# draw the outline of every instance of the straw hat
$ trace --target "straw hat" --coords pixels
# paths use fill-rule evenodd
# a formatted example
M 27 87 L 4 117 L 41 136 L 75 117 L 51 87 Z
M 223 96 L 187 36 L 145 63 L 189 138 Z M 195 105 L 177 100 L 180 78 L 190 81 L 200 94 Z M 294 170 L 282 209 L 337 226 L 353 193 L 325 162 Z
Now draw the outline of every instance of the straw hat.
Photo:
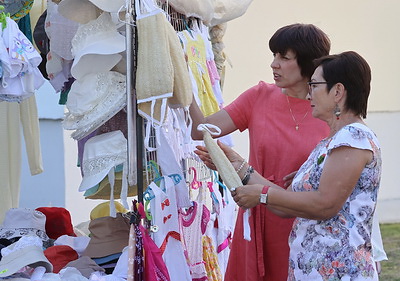
M 11 16 L 9 17 L 15 21 L 17 21 L 22 18 L 26 16 L 31 10 L 34 2 L 34 0 L 25 0 L 27 1 L 22 1 L 23 4 L 21 8 L 16 13 L 12 14 L 10 12 Z M 14 1 L 17 2 L 19 1 Z M 8 0 L 7 2 L 9 2 Z
M 109 216 L 110 212 L 110 201 L 106 201 L 108 202 L 103 202 L 99 204 L 94 208 L 92 210 L 90 213 L 90 218 L 91 220 L 103 217 Z M 128 211 L 129 210 L 125 209 L 123 205 L 117 201 L 114 201 L 115 206 L 118 213 L 127 213 Z
M 85 191 L 84 195 L 86 200 L 87 199 L 98 199 L 109 200 L 110 198 L 111 192 L 111 188 L 110 183 L 108 177 L 106 177 L 97 185 L 92 187 Z M 121 197 L 120 196 L 122 188 L 122 184 L 123 172 L 116 169 L 115 175 L 114 192 L 114 199 L 120 199 Z M 128 188 L 128 192 L 127 196 L 132 197 L 137 195 L 137 185 L 133 185 L 135 186 L 129 186 Z

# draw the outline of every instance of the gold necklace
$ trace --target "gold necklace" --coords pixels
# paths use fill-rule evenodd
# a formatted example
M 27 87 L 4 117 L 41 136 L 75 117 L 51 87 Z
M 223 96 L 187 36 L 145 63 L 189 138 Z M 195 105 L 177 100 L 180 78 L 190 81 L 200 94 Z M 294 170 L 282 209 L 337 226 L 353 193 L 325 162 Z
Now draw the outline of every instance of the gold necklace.
M 292 111 L 290 103 L 287 94 L 286 97 L 289 108 L 290 113 L 293 120 L 295 124 L 295 129 L 298 130 L 299 130 L 299 126 L 304 120 L 308 114 L 309 112 L 309 110 L 307 111 L 303 117 L 300 122 L 297 122 L 297 121 L 294 116 Z

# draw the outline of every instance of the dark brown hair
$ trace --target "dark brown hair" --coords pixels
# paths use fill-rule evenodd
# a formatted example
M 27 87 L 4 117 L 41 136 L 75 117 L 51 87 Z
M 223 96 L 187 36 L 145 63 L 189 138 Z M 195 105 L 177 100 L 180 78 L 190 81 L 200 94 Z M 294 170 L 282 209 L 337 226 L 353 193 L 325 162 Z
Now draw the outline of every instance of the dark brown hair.
M 342 83 L 347 91 L 347 97 L 345 103 L 345 110 L 349 110 L 353 112 L 357 115 L 366 119 L 368 98 L 370 93 L 371 70 L 366 60 L 357 53 L 353 51 L 349 51 L 338 54 L 326 56 L 315 60 L 315 67 L 322 66 L 323 77 L 327 83 L 328 92 L 336 83 Z
M 297 62 L 301 70 L 301 75 L 310 79 L 314 71 L 314 67 L 313 60 L 329 54 L 330 48 L 330 41 L 327 35 L 320 29 L 314 25 L 310 24 L 305 24 L 295 23 L 297 24 L 288 25 L 278 29 L 269 41 L 269 47 L 273 54 L 279 53 L 282 55 L 286 54 L 288 50 L 292 50 L 296 55 Z

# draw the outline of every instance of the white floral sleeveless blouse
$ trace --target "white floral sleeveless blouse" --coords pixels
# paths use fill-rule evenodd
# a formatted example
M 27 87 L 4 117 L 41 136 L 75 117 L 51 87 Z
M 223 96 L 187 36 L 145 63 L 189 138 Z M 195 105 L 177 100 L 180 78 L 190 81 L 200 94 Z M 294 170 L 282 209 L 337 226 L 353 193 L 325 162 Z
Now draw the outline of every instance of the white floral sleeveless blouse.
M 295 219 L 289 239 L 290 250 L 289 265 L 289 275 L 288 280 L 322 280 L 326 281 L 347 280 L 378 280 L 374 261 L 372 257 L 371 240 L 372 219 L 376 204 L 381 175 L 381 153 L 379 143 L 374 133 L 365 125 L 358 123 L 353 123 L 342 128 L 333 137 L 322 140 L 312 152 L 307 160 L 301 167 L 292 184 L 294 192 L 303 192 L 318 190 L 319 183 L 325 162 L 332 150 L 341 146 L 346 146 L 373 151 L 373 160 L 364 169 L 353 191 L 337 215 L 327 220 L 314 220 L 299 218 Z

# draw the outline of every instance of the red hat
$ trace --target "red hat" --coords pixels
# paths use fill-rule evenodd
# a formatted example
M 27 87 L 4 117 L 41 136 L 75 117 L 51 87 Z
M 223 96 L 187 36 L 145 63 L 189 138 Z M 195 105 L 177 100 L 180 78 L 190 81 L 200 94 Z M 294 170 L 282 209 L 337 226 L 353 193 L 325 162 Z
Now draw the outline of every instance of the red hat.
M 56 239 L 63 235 L 76 236 L 74 232 L 72 223 L 71 216 L 68 210 L 62 207 L 40 207 L 35 209 L 43 213 L 46 217 L 46 221 L 45 225 L 46 233 L 51 239 Z
M 70 262 L 78 259 L 78 254 L 74 249 L 69 246 L 65 245 L 56 245 L 48 248 L 44 250 L 44 254 L 53 266 L 53 272 L 58 274 L 61 269 L 62 269 Z

